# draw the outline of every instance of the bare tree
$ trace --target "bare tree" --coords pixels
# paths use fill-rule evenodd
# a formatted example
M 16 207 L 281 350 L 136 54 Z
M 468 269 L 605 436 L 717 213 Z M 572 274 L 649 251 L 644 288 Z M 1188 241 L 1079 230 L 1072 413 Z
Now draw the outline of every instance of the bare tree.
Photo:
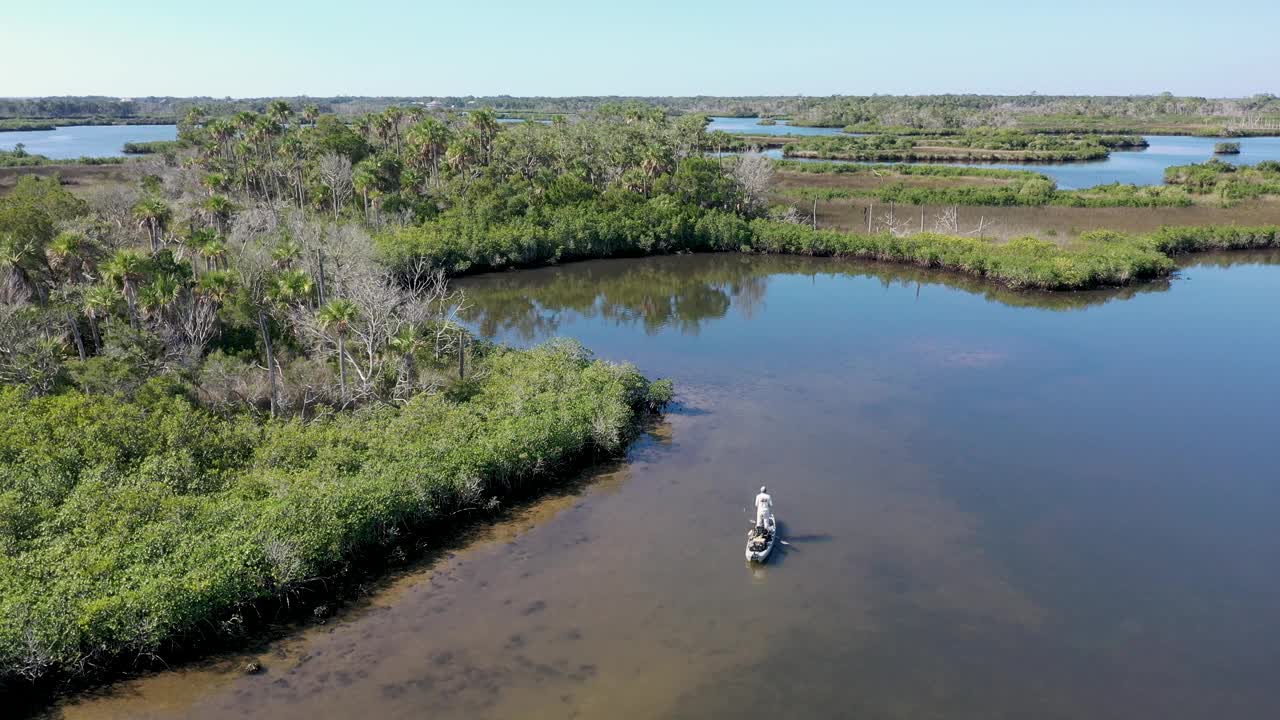
M 732 170 L 732 176 L 742 190 L 746 203 L 746 210 L 755 213 L 766 206 L 769 193 L 773 183 L 774 169 L 772 161 L 758 153 L 748 153 L 739 157 Z
M 341 208 L 345 201 L 353 193 L 352 172 L 352 165 L 350 159 L 344 156 L 335 154 L 326 154 L 319 159 L 317 171 L 322 183 L 329 189 L 333 206 L 335 220 L 338 219 Z
M 973 230 L 969 231 L 964 234 L 975 235 L 981 238 L 985 238 L 985 234 L 996 225 L 995 221 L 986 219 L 985 216 L 980 216 L 980 220 Z
M 217 329 L 217 304 L 212 300 L 187 290 L 180 300 L 175 312 L 176 336 L 180 343 L 178 349 L 184 358 L 198 360 Z
M 895 206 L 891 204 L 888 209 L 880 218 L 880 222 L 893 236 L 902 237 L 911 234 L 911 219 L 906 217 L 900 218 L 897 216 Z
M 334 264 L 333 296 L 352 303 L 357 310 L 352 319 L 344 325 L 342 343 L 332 329 L 321 322 L 319 312 L 306 308 L 296 309 L 293 320 L 301 336 L 319 354 L 330 356 L 343 351 L 342 362 L 350 376 L 346 397 L 354 403 L 382 399 L 401 399 L 430 388 L 419 381 L 415 356 L 431 347 L 438 357 L 456 347 L 462 336 L 461 327 L 455 319 L 462 306 L 461 295 L 451 291 L 442 272 L 421 273 L 408 289 L 397 283 L 385 272 L 366 261 Z M 388 378 L 394 378 L 394 387 L 384 386 Z
M 935 221 L 934 226 L 935 231 L 940 233 L 953 235 L 959 233 L 958 210 L 957 206 L 946 206 L 941 212 Z

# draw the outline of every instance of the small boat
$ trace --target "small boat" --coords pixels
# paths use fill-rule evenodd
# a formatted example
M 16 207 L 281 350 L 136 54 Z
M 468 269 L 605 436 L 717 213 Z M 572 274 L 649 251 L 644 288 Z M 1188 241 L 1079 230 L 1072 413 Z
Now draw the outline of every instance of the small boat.
M 762 563 L 766 562 L 778 540 L 777 523 L 776 518 L 771 515 L 766 521 L 766 525 L 763 530 L 754 526 L 748 533 L 745 556 L 748 561 Z

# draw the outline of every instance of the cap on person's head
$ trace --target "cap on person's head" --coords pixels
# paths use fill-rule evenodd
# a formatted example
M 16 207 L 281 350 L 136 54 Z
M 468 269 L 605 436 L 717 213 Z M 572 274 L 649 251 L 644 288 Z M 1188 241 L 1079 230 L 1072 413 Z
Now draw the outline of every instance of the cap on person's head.
M 760 488 L 760 492 L 764 493 L 765 491 L 766 493 L 766 488 L 767 487 L 763 486 Z

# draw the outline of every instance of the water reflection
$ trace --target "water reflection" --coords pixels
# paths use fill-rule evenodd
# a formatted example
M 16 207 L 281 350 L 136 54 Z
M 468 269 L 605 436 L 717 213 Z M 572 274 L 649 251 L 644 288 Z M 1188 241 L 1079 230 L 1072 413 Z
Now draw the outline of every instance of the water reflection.
M 910 287 L 919 295 L 925 287 L 943 287 L 981 295 L 989 301 L 1015 307 L 1032 307 L 1057 311 L 1077 310 L 1146 293 L 1167 291 L 1169 280 L 1095 291 L 1062 293 L 1017 292 L 983 280 L 959 274 L 911 266 L 842 259 L 762 255 L 702 254 L 638 259 L 592 261 L 511 274 L 494 274 L 458 280 L 455 284 L 479 300 L 468 305 L 461 316 L 485 337 L 506 337 L 528 342 L 560 333 L 567 319 L 605 320 L 617 326 L 637 326 L 650 336 L 671 328 L 687 335 L 699 335 L 707 323 L 725 318 L 731 313 L 749 321 L 765 302 L 771 278 L 782 275 L 815 278 L 867 278 L 877 280 L 883 288 Z

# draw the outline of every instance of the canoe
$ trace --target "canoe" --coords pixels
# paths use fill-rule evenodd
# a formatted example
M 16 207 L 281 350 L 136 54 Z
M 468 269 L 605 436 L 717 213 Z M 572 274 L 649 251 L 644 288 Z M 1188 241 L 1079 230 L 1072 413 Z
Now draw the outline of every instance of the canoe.
M 757 528 L 753 527 L 748 534 L 745 557 L 748 561 L 762 563 L 766 562 L 778 540 L 777 522 L 775 517 L 770 517 L 766 522 L 765 531 L 763 535 L 758 534 Z

